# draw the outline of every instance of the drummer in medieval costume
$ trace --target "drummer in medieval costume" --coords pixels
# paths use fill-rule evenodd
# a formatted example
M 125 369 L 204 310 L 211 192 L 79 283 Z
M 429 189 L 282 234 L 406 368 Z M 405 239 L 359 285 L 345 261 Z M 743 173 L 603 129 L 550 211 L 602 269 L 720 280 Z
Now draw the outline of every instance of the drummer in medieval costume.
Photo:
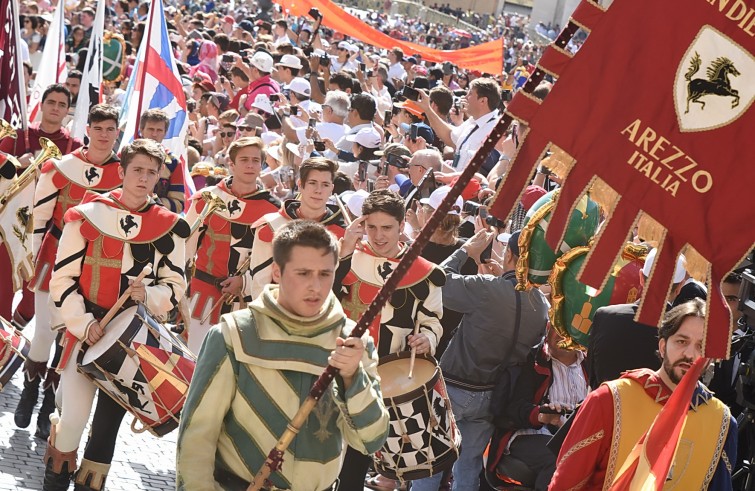
M 65 156 L 83 145 L 79 139 L 74 137 L 63 127 L 62 123 L 71 104 L 71 93 L 63 84 L 52 84 L 45 89 L 42 96 L 40 110 L 41 117 L 40 121 L 30 123 L 28 129 L 19 132 L 17 138 L 6 137 L 0 143 L 0 154 L 6 154 L 16 157 L 21 166 L 28 166 L 42 149 L 40 138 L 48 138 Z M 15 289 L 11 280 L 13 268 L 19 266 L 7 255 L 7 251 L 0 250 L 0 314 L 7 319 L 10 319 Z M 22 290 L 23 296 L 13 313 L 13 323 L 22 330 L 34 315 L 34 294 L 25 282 Z M 12 205 L 8 210 L 14 212 Z
M 337 205 L 328 205 L 328 200 L 333 192 L 335 176 L 338 166 L 334 161 L 320 157 L 306 159 L 300 166 L 297 185 L 300 191 L 299 199 L 287 200 L 277 212 L 266 214 L 255 226 L 255 241 L 252 253 L 252 267 L 245 281 L 245 295 L 252 298 L 257 298 L 267 284 L 272 283 L 272 241 L 275 233 L 293 219 L 305 219 L 317 221 L 322 224 L 339 238 L 343 237 L 345 229 L 343 218 Z
M 24 367 L 24 387 L 15 414 L 15 425 L 24 428 L 29 425 L 34 407 L 37 401 L 40 382 L 43 378 L 44 398 L 37 422 L 37 436 L 46 439 L 49 432 L 49 416 L 54 408 L 54 395 L 60 376 L 53 370 L 61 351 L 56 343 L 56 354 L 49 369 L 48 364 L 51 348 L 56 339 L 62 322 L 50 299 L 49 284 L 64 223 L 64 215 L 71 208 L 79 204 L 87 191 L 105 192 L 120 186 L 121 182 L 118 172 L 119 159 L 112 150 L 118 134 L 118 110 L 112 106 L 101 104 L 93 106 L 89 113 L 87 131 L 90 139 L 89 146 L 78 149 L 58 160 L 53 159 L 42 164 L 41 173 L 35 192 L 34 198 L 32 247 L 35 267 L 34 278 L 29 282 L 35 293 L 35 327 L 30 352 Z
M 221 201 L 223 205 L 206 217 L 198 230 L 187 243 L 187 258 L 195 258 L 195 267 L 190 289 L 191 322 L 189 327 L 188 342 L 190 350 L 197 354 L 208 329 L 218 322 L 221 314 L 232 311 L 234 297 L 240 296 L 244 286 L 244 273 L 250 261 L 254 239 L 253 224 L 263 216 L 276 210 L 280 205 L 277 199 L 261 188 L 257 181 L 265 158 L 264 142 L 258 137 L 244 137 L 233 142 L 229 148 L 231 177 L 226 178 L 217 185 L 205 189 L 191 197 L 186 219 L 193 225 L 208 204 L 204 198 L 209 193 L 213 198 Z
M 283 457 L 281 468 L 270 475 L 270 489 L 290 489 L 300 491 L 330 491 L 341 467 L 345 443 L 365 453 L 377 452 L 385 440 L 388 430 L 388 413 L 382 399 L 377 369 L 377 354 L 371 337 L 366 333 L 360 338 L 347 338 L 355 325 L 346 316 L 332 290 L 338 255 L 337 240 L 320 224 L 307 220 L 293 220 L 277 232 L 273 242 L 273 278 L 277 284 L 269 285 L 249 307 L 223 316 L 220 323 L 209 332 L 199 357 L 180 422 L 177 455 L 177 490 L 184 491 L 226 489 L 246 489 L 255 472 L 265 464 L 267 450 L 273 448 L 318 377 L 329 364 L 339 371 L 326 389 Z
M 373 191 L 363 202 L 362 216 L 348 227 L 341 245 L 341 259 L 338 270 L 335 289 L 346 313 L 352 319 L 357 320 L 371 303 L 408 248 L 400 239 L 404 224 L 405 203 L 399 195 L 389 190 Z M 422 258 L 417 258 L 403 278 L 398 287 L 369 329 L 376 342 L 379 357 L 416 347 L 416 353 L 433 355 L 442 334 L 440 319 L 443 313 L 441 288 L 445 282 L 445 274 L 436 265 Z M 363 485 L 366 472 L 371 461 L 369 457 L 348 449 L 340 479 L 344 489 L 357 489 Z M 366 232 L 367 240 L 361 240 Z
M 51 434 L 45 456 L 44 491 L 66 491 L 76 466 L 77 448 L 91 411 L 96 386 L 76 369 L 76 358 L 83 345 L 93 348 L 105 333 L 99 323 L 123 294 L 129 294 L 129 302 L 143 303 L 155 316 L 165 315 L 175 307 L 186 286 L 182 268 L 185 262 L 185 242 L 189 234 L 189 225 L 177 215 L 156 204 L 151 196 L 166 156 L 160 146 L 151 140 L 139 139 L 122 149 L 118 174 L 123 182 L 123 188 L 103 195 L 89 194 L 81 204 L 67 211 L 54 271 L 50 283 L 51 296 L 65 324 L 64 350 L 60 364 L 63 385 L 61 418 Z M 75 478 L 77 491 L 102 490 L 114 451 L 118 429 L 126 410 L 105 393 L 100 392 L 91 427 L 91 435 Z M 153 270 L 140 282 L 133 281 L 149 265 Z
M 164 147 L 163 148 L 166 153 L 166 161 L 162 168 L 160 178 L 154 192 L 159 199 L 159 203 L 175 213 L 180 213 L 184 211 L 185 191 L 185 165 Z M 161 144 L 167 133 L 170 125 L 170 120 L 166 112 L 160 109 L 149 109 L 140 116 L 139 128 L 141 137 L 151 139 Z

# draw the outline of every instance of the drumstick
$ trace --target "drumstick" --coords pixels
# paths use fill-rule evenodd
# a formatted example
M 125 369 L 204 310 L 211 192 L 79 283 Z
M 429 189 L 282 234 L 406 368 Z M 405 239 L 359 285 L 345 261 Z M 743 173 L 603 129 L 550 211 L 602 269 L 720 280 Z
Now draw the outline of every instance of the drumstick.
M 100 327 L 103 329 L 109 324 L 130 296 L 132 289 L 130 285 L 123 294 L 118 299 L 111 309 L 109 310 L 100 323 Z M 147 275 L 151 274 L 152 270 L 151 266 L 147 265 L 143 269 L 133 281 L 133 283 L 141 282 Z
M 224 293 L 220 298 L 217 303 L 213 305 L 208 313 L 201 319 L 200 323 L 205 324 L 212 314 L 225 303 L 231 299 L 237 296 L 229 293 Z M 236 273 L 232 276 L 236 277 L 245 274 L 248 270 L 251 264 L 251 253 L 238 267 Z M 243 300 L 242 295 L 239 295 L 240 299 Z
M 412 380 L 413 374 L 413 370 L 415 362 L 416 354 L 416 346 L 412 348 L 411 353 L 409 371 L 408 378 Z M 415 339 L 419 332 L 419 327 L 418 323 L 415 327 L 413 335 L 414 335 Z
M 334 193 L 333 195 L 345 222 L 347 226 L 351 225 L 352 221 L 348 213 L 340 199 L 338 195 Z

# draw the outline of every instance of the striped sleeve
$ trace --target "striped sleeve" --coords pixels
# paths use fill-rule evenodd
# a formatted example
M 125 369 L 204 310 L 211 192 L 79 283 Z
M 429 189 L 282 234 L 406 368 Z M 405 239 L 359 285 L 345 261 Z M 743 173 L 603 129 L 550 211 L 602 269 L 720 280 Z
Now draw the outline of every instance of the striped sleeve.
M 86 338 L 89 325 L 95 320 L 92 314 L 87 312 L 84 302 L 84 297 L 80 294 L 79 281 L 87 248 L 87 240 L 81 235 L 81 219 L 66 223 L 60 240 L 55 263 L 49 285 L 51 298 L 61 314 L 67 330 L 81 340 Z
M 36 258 L 42 243 L 44 236 L 48 229 L 48 225 L 53 215 L 57 201 L 59 190 L 52 180 L 57 172 L 52 164 L 49 162 L 44 165 L 35 189 L 33 217 L 33 228 L 34 232 L 32 243 L 33 256 L 36 263 Z
M 336 376 L 336 383 L 332 385 L 333 395 L 334 400 L 340 411 L 338 424 L 348 444 L 355 449 L 365 454 L 371 454 L 379 450 L 387 439 L 389 424 L 389 415 L 383 401 L 377 369 L 378 358 L 373 339 L 366 333 L 363 338 L 365 350 L 360 366 L 349 389 L 344 392 L 341 378 Z
M 442 289 L 426 280 L 428 284 L 429 290 L 427 298 L 418 306 L 416 322 L 420 324 L 420 332 L 425 333 L 430 342 L 431 348 L 431 355 L 434 355 L 439 341 L 443 333 L 443 328 L 440 321 L 443 314 L 443 300 Z
M 149 309 L 156 314 L 166 313 L 177 307 L 179 299 L 183 298 L 186 292 L 186 282 L 183 271 L 185 262 L 185 246 L 186 240 L 171 231 L 170 235 L 173 240 L 174 245 L 170 253 L 161 257 L 157 262 L 156 283 L 146 287 L 147 295 L 146 303 Z M 184 225 L 185 229 L 189 227 Z
M 236 389 L 236 378 L 226 342 L 220 326 L 215 326 L 208 333 L 203 343 L 180 420 L 176 457 L 177 491 L 209 491 L 222 489 L 214 480 L 215 461 L 218 442 L 223 426 L 223 421 L 230 408 Z
M 265 223 L 255 229 L 255 238 L 252 249 L 251 258 L 251 264 L 249 270 L 244 276 L 243 294 L 247 299 L 252 300 L 257 298 L 267 284 L 272 283 L 272 243 L 260 237 L 261 232 L 265 227 L 269 228 L 269 224 Z

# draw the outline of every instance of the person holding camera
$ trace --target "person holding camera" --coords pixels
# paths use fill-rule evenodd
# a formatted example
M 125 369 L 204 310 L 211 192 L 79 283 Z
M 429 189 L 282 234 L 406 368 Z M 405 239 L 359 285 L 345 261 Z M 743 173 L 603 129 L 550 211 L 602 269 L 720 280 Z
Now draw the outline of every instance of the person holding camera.
M 528 483 L 537 491 L 546 491 L 556 467 L 556 456 L 546 445 L 558 429 L 565 424 L 566 417 L 586 397 L 589 390 L 586 371 L 583 365 L 584 353 L 578 350 L 568 350 L 558 347 L 563 338 L 550 324 L 544 339 L 531 351 L 526 363 L 522 364 L 518 377 L 515 382 L 511 399 L 504 402 L 502 420 L 491 444 L 491 458 L 486 467 L 490 473 L 496 472 L 497 464 L 503 460 L 522 461 L 532 472 L 533 482 Z M 524 476 L 508 475 L 506 477 L 521 481 Z
M 525 361 L 531 348 L 541 339 L 546 327 L 548 306 L 544 294 L 537 289 L 521 292 L 516 290 L 515 268 L 519 258 L 518 233 L 511 235 L 504 255 L 502 276 L 461 274 L 462 265 L 470 258 L 478 262 L 494 238 L 495 233 L 483 228 L 441 264 L 447 280 L 443 288 L 443 306 L 464 314 L 460 324 L 440 361 L 453 411 L 463 443 L 460 455 L 453 467 L 454 489 L 478 489 L 484 451 L 493 433 L 492 394 L 502 368 Z M 438 491 L 443 473 L 412 482 L 413 491 Z
M 407 192 L 406 197 L 407 209 L 411 209 L 416 201 L 423 197 L 428 197 L 437 187 L 434 176 L 427 173 L 431 169 L 433 173 L 440 172 L 442 168 L 442 157 L 440 153 L 437 149 L 431 148 L 417 151 L 412 157 L 408 165 L 408 175 L 413 187 Z

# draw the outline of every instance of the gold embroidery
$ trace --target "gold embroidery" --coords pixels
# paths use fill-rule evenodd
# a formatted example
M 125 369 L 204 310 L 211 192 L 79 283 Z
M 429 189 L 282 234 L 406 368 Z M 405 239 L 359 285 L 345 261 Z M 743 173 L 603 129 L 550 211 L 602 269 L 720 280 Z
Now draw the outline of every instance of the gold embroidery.
M 613 482 L 619 449 L 621 433 L 621 410 L 620 397 L 616 383 L 609 382 L 607 385 L 611 391 L 613 401 L 614 417 L 614 423 L 612 439 L 608 465 L 606 471 L 606 475 L 604 482 L 603 489 L 607 489 L 612 482 Z
M 214 260 L 215 250 L 218 244 L 222 242 L 226 242 L 230 244 L 232 238 L 230 232 L 227 234 L 223 234 L 215 231 L 212 227 L 208 225 L 206 233 L 209 240 L 209 242 L 206 253 L 208 261 L 206 268 L 207 271 L 212 271 L 214 267 Z
M 120 271 L 122 268 L 122 263 L 120 259 L 109 259 L 102 256 L 102 249 L 103 236 L 99 235 L 92 244 L 91 255 L 87 254 L 84 260 L 84 264 L 91 266 L 92 270 L 89 297 L 90 300 L 97 304 L 99 292 L 101 276 L 100 268 L 114 268 Z
M 720 427 L 720 431 L 717 440 L 714 455 L 706 474 L 702 489 L 706 489 L 711 481 L 718 463 L 719 459 L 714 457 L 717 455 L 724 459 L 727 468 L 731 473 L 731 468 L 723 448 L 728 432 L 730 421 L 731 420 L 730 411 L 728 407 L 724 405 L 722 413 L 723 413 L 722 420 Z
M 725 451 L 723 451 L 721 457 L 723 460 L 728 472 L 731 473 L 732 471 L 732 467 L 729 459 L 728 456 Z
M 559 466 L 562 465 L 565 460 L 575 453 L 602 439 L 604 436 L 604 430 L 601 429 L 597 432 L 593 434 L 577 443 L 573 446 L 563 455 L 558 464 Z

